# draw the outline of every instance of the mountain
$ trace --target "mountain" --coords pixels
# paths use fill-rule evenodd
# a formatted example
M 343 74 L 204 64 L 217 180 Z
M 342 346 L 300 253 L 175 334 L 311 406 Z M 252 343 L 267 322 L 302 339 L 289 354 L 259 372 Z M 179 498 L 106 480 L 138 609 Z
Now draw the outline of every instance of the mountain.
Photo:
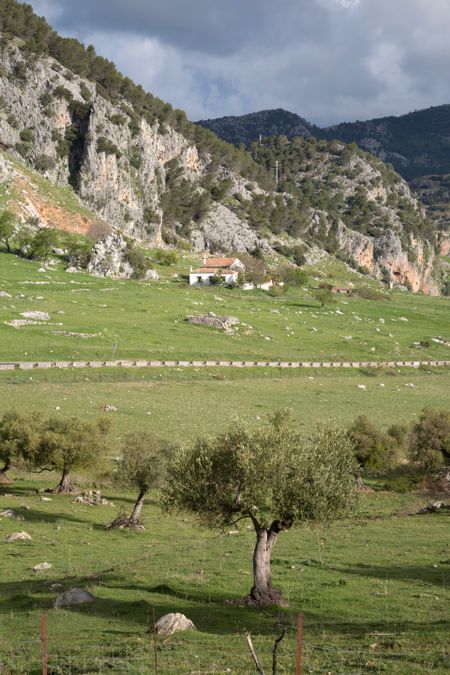
M 262 137 L 285 135 L 290 139 L 299 136 L 308 137 L 320 135 L 321 130 L 296 114 L 281 109 L 267 110 L 240 116 L 231 116 L 207 120 L 201 120 L 197 124 L 212 131 L 218 136 L 226 141 L 235 145 L 243 144 L 247 146 L 252 142 Z
M 260 136 L 275 135 L 284 135 L 291 139 L 295 136 L 313 137 L 331 140 L 337 139 L 347 143 L 357 143 L 359 147 L 379 156 L 383 161 L 391 163 L 400 174 L 408 180 L 431 174 L 450 174 L 450 105 L 442 105 L 396 117 L 393 116 L 351 123 L 344 123 L 322 129 L 309 123 L 299 116 L 281 109 L 264 111 L 238 117 L 226 117 L 197 122 L 201 125 L 213 131 L 219 136 L 236 145 L 243 143 L 248 146 Z
M 94 218 L 146 246 L 182 245 L 209 251 L 249 251 L 260 249 L 273 258 L 275 250 L 292 260 L 300 246 L 306 258 L 340 252 L 354 265 L 387 282 L 433 293 L 439 293 L 439 277 L 435 268 L 434 231 L 405 182 L 382 162 L 352 146 L 308 139 L 303 147 L 294 143 L 288 151 L 280 138 L 279 148 L 261 145 L 261 151 L 237 149 L 208 130 L 188 122 L 184 113 L 159 100 L 119 73 L 114 65 L 74 39 L 60 37 L 26 5 L 10 0 L 0 0 L 0 26 L 3 31 L 0 58 L 0 149 L 2 153 L 3 183 L 0 187 L 0 203 L 14 207 L 23 224 L 64 227 L 64 221 L 52 208 L 38 207 L 25 195 L 42 175 L 53 187 L 60 187 Z M 303 128 L 306 135 L 315 129 L 303 121 L 291 120 L 291 130 Z M 275 182 L 275 161 L 279 160 L 279 182 Z M 275 123 L 267 118 L 268 129 Z

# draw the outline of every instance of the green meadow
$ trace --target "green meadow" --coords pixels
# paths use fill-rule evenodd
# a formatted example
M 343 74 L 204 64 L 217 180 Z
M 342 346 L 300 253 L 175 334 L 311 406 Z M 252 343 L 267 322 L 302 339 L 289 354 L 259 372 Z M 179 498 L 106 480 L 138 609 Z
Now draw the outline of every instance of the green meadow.
M 321 281 L 341 285 L 345 280 L 374 291 L 380 288 L 376 283 L 346 270 L 342 263 L 326 262 L 310 271 L 311 276 L 306 288 L 291 290 L 282 298 L 274 298 L 261 290 L 249 291 L 189 287 L 182 278 L 200 259 L 186 253 L 175 268 L 154 264 L 161 276 L 160 282 L 119 281 L 95 278 L 86 274 L 68 274 L 60 266 L 53 270 L 42 268 L 40 264 L 19 259 L 12 255 L 0 254 L 0 292 L 10 294 L 0 296 L 0 360 L 15 360 L 141 358 L 152 359 L 227 359 L 328 360 L 444 359 L 448 357 L 450 333 L 450 300 L 400 292 L 380 293 L 377 300 L 337 296 L 334 302 L 321 308 L 312 294 Z M 187 324 L 186 316 L 208 312 L 236 316 L 241 322 L 237 330 L 230 334 L 202 326 Z M 48 322 L 15 328 L 9 322 L 22 319 L 21 314 L 30 311 L 46 312 L 51 316 Z
M 273 554 L 273 580 L 289 601 L 289 608 L 249 608 L 226 603 L 243 597 L 251 587 L 251 555 L 255 537 L 243 520 L 236 534 L 208 530 L 185 514 L 168 514 L 161 511 L 154 491 L 142 510 L 145 532 L 107 531 L 104 526 L 132 506 L 135 495 L 115 489 L 110 477 L 123 438 L 129 430 L 144 429 L 182 443 L 222 430 L 238 418 L 254 428 L 274 409 L 290 407 L 296 419 L 307 427 L 321 421 L 347 425 L 357 414 L 367 414 L 383 428 L 394 422 L 412 422 L 424 406 L 448 407 L 450 400 L 449 369 L 262 369 L 163 368 L 7 371 L 0 373 L 0 410 L 40 411 L 46 415 L 76 415 L 85 420 L 108 414 L 112 422 L 108 454 L 94 471 L 76 476 L 81 487 L 97 486 L 111 504 L 97 507 L 76 503 L 71 496 L 53 495 L 43 502 L 43 489 L 56 485 L 57 475 L 12 472 L 13 484 L 0 486 L 0 510 L 12 508 L 24 521 L 0 518 L 0 662 L 6 674 L 40 673 L 39 617 L 46 615 L 50 674 L 156 673 L 151 623 L 167 612 L 184 612 L 198 628 L 157 643 L 158 672 L 164 675 L 256 672 L 244 638 L 249 631 L 266 673 L 270 672 L 274 640 L 287 628 L 279 649 L 278 673 L 295 673 L 297 613 L 304 615 L 303 673 L 375 673 L 443 675 L 450 670 L 449 512 L 419 516 L 417 511 L 434 497 L 419 491 L 402 494 L 390 491 L 392 475 L 369 480 L 374 492 L 361 494 L 356 511 L 347 519 L 326 527 L 304 527 L 281 534 Z M 327 261 L 313 270 L 308 285 L 276 299 L 261 291 L 189 288 L 180 277 L 200 260 L 187 253 L 174 268 L 154 265 L 162 276 L 160 282 L 123 282 L 42 268 L 37 264 L 0 253 L 0 360 L 110 359 L 114 358 L 325 360 L 448 359 L 450 331 L 449 300 L 392 292 L 386 301 L 337 296 L 334 303 L 320 308 L 312 294 L 320 281 L 380 288 L 374 283 Z M 239 330 L 230 334 L 186 323 L 186 315 L 211 311 L 240 318 Z M 61 610 L 52 608 L 58 592 L 75 587 L 88 588 L 96 598 L 93 604 Z M 28 311 L 49 312 L 51 321 L 16 329 L 6 324 Z M 7 545 L 4 537 L 17 530 L 27 530 L 33 540 Z M 31 568 L 45 560 L 53 568 L 36 574 Z M 95 335 L 91 337 L 56 335 L 57 331 Z

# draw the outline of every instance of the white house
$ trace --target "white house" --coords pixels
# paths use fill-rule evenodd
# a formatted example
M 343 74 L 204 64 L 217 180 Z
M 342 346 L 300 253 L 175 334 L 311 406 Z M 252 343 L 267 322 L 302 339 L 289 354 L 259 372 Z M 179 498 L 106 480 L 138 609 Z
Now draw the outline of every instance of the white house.
M 203 260 L 203 266 L 194 270 L 191 268 L 189 275 L 189 281 L 190 285 L 210 285 L 212 277 L 221 277 L 224 283 L 230 284 L 237 283 L 239 272 L 244 272 L 244 264 L 237 258 L 212 258 L 205 257 Z

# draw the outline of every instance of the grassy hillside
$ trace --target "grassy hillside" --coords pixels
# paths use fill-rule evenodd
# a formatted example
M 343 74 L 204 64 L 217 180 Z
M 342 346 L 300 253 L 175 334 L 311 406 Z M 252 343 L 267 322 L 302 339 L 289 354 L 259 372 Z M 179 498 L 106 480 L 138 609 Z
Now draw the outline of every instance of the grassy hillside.
M 245 359 L 270 358 L 291 360 L 312 359 L 362 359 L 379 360 L 397 358 L 443 359 L 448 357 L 449 347 L 432 340 L 441 337 L 449 341 L 448 300 L 396 292 L 389 294 L 389 300 L 372 300 L 338 296 L 335 303 L 321 308 L 313 296 L 313 288 L 326 281 L 340 285 L 350 282 L 373 290 L 378 288 L 375 283 L 347 270 L 345 265 L 331 260 L 310 271 L 313 276 L 307 289 L 291 290 L 284 298 L 273 298 L 263 291 L 244 292 L 217 288 L 192 288 L 172 278 L 178 272 L 187 273 L 191 264 L 199 263 L 199 258 L 187 253 L 176 268 L 154 265 L 162 275 L 160 282 L 125 282 L 96 278 L 83 274 L 69 275 L 61 269 L 43 269 L 40 264 L 19 259 L 11 255 L 0 254 L 0 291 L 11 295 L 0 297 L 0 360 L 112 358 L 114 344 L 116 358 L 236 358 Z M 237 332 L 229 335 L 212 329 L 187 324 L 185 316 L 212 311 L 219 315 L 234 315 L 242 321 Z M 50 321 L 39 325 L 29 325 L 16 329 L 6 323 L 22 318 L 19 314 L 29 311 L 42 311 L 50 313 Z M 57 332 L 77 333 L 96 337 L 65 336 Z

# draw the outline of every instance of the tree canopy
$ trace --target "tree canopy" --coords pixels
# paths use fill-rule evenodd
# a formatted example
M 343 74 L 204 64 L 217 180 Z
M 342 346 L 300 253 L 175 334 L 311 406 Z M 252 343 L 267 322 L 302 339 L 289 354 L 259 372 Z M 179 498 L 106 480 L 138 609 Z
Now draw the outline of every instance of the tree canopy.
M 201 523 L 210 527 L 227 527 L 247 517 L 252 521 L 257 537 L 254 559 L 254 586 L 250 595 L 253 601 L 263 604 L 277 602 L 280 594 L 272 588 L 270 574 L 270 553 L 279 532 L 290 529 L 295 522 L 327 522 L 350 511 L 354 502 L 353 463 L 352 447 L 344 430 L 332 428 L 320 427 L 309 433 L 302 432 L 287 412 L 278 412 L 273 415 L 266 424 L 252 431 L 239 424 L 233 425 L 228 431 L 213 438 L 201 438 L 192 446 L 179 452 L 169 470 L 168 482 L 165 491 L 165 502 L 169 507 L 187 510 L 195 514 Z M 268 572 L 261 577 L 262 567 Z

